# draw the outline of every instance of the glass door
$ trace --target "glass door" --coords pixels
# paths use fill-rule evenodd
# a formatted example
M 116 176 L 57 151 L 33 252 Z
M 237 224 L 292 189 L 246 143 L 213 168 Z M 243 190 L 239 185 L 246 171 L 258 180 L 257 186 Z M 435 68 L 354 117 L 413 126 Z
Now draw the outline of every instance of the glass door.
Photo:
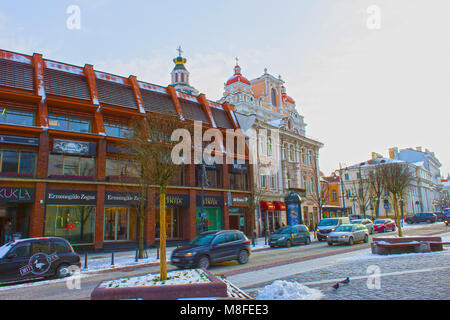
M 105 208 L 104 223 L 104 241 L 125 241 L 129 240 L 129 208 Z

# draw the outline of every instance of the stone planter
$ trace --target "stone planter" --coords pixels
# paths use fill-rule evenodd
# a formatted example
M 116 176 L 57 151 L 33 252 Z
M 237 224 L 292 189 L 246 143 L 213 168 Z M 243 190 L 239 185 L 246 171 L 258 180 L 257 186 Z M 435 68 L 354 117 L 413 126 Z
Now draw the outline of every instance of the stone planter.
M 227 297 L 227 285 L 221 280 L 214 275 L 207 271 L 203 270 L 206 274 L 210 282 L 204 283 L 179 284 L 169 285 L 142 286 L 130 287 L 109 288 L 101 287 L 102 283 L 101 283 L 95 288 L 91 294 L 91 300 L 113 300 L 132 299 L 155 300 L 174 300 L 184 298 L 218 297 L 222 298 Z

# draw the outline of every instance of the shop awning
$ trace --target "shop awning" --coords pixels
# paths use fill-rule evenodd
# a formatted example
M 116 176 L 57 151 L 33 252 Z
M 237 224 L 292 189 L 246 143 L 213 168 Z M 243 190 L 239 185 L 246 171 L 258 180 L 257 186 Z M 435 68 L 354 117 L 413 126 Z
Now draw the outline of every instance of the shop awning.
M 286 211 L 286 204 L 280 201 L 274 201 L 273 203 L 275 207 L 275 210 L 282 211 Z
M 270 201 L 261 201 L 260 203 L 260 207 L 261 211 L 265 211 L 266 210 L 271 211 L 275 210 L 275 208 L 274 204 Z

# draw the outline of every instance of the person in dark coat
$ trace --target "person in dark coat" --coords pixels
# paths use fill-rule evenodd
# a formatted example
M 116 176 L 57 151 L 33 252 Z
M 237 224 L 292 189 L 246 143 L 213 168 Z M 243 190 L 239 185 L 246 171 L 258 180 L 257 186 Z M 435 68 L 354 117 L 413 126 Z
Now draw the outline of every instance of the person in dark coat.
M 4 227 L 4 234 L 5 244 L 11 241 L 12 241 L 13 229 L 13 228 L 12 224 L 10 220 L 8 220 Z

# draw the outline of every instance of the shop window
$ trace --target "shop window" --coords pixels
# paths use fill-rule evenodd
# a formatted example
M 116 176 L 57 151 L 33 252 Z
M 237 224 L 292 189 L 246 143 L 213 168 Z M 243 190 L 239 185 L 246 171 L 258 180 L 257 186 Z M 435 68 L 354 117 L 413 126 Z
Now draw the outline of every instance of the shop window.
M 87 157 L 71 156 L 52 154 L 49 157 L 49 168 L 48 172 L 50 177 L 59 177 L 57 176 L 68 177 L 93 178 L 95 175 L 95 158 Z
M 14 108 L 6 107 L 0 107 L 0 123 L 20 125 L 27 126 L 35 126 L 35 113 L 27 110 L 22 110 Z
M 166 226 L 166 237 L 169 239 L 177 238 L 181 238 L 181 216 L 179 208 L 166 208 L 166 220 L 165 218 Z M 160 210 L 156 208 L 155 215 L 155 238 L 160 238 Z
M 33 176 L 35 172 L 36 160 L 36 153 L 34 152 L 21 151 L 9 150 L 0 150 L 0 168 L 2 174 L 21 175 Z
M 89 119 L 74 117 L 66 115 L 49 114 L 48 118 L 49 122 L 49 128 L 51 129 L 69 131 L 83 133 L 91 133 L 91 120 Z
M 205 168 L 205 181 L 204 187 L 215 188 L 220 187 L 221 183 L 221 182 L 219 174 L 220 174 L 220 170 L 211 168 Z M 202 186 L 202 170 L 200 165 L 196 166 L 197 178 L 197 186 L 200 187 Z
M 45 220 L 45 226 L 44 235 L 50 237 L 59 237 L 64 238 L 72 244 L 89 244 L 94 242 L 95 220 L 95 214 L 96 206 L 81 206 L 73 205 L 69 206 L 59 205 L 47 205 Z
M 127 241 L 136 240 L 136 232 L 137 228 L 136 221 L 136 210 L 133 208 L 106 208 L 104 218 L 104 241 Z
M 130 129 L 124 124 L 119 122 L 109 121 L 105 121 L 104 124 L 105 132 L 107 136 L 117 137 L 122 138 L 128 138 L 130 135 Z

